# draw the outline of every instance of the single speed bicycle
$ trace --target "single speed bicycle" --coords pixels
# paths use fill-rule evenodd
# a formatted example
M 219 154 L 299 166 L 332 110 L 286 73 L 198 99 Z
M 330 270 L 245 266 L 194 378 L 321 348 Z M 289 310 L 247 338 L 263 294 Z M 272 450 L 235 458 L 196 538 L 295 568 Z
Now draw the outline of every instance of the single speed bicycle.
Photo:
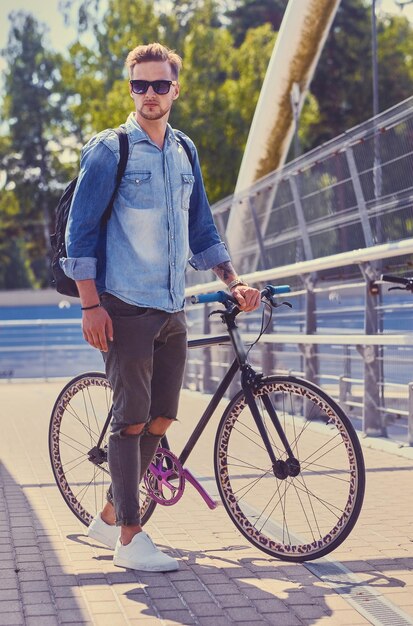
M 170 506 L 180 499 L 188 482 L 192 484 L 210 508 L 217 505 L 185 464 L 194 447 L 235 376 L 240 373 L 241 389 L 229 402 L 218 425 L 213 455 L 216 481 L 223 505 L 238 530 L 255 546 L 270 555 L 286 561 L 299 562 L 316 559 L 329 553 L 342 543 L 354 526 L 361 510 L 365 487 L 365 469 L 360 443 L 353 427 L 341 407 L 315 384 L 294 376 L 264 375 L 255 371 L 248 361 L 249 348 L 243 343 L 236 321 L 239 310 L 233 297 L 222 291 L 193 297 L 194 302 L 222 303 L 223 307 L 209 315 L 219 315 L 227 330 L 227 335 L 190 340 L 189 347 L 211 346 L 231 342 L 235 357 L 179 456 L 172 454 L 165 436 L 140 486 L 141 520 L 145 524 L 158 504 Z M 107 460 L 107 436 L 112 413 L 110 384 L 103 373 L 91 372 L 79 375 L 70 381 L 59 394 L 52 411 L 49 433 L 50 458 L 56 482 L 66 503 L 79 519 L 87 526 L 105 503 L 110 477 Z M 274 308 L 288 303 L 277 303 L 274 296 L 289 292 L 289 286 L 269 286 L 261 292 L 264 307 L 260 337 L 269 324 L 264 327 L 266 309 L 270 320 Z

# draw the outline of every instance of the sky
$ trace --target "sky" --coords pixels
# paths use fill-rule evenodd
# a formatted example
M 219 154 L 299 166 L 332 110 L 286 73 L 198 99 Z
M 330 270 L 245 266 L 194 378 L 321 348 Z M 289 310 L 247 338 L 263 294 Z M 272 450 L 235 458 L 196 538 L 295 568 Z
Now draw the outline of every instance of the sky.
M 0 49 L 6 45 L 10 24 L 8 17 L 11 11 L 18 10 L 24 10 L 32 13 L 38 20 L 47 24 L 50 29 L 50 41 L 52 48 L 63 52 L 73 41 L 76 36 L 76 30 L 72 27 L 66 27 L 62 16 L 58 9 L 58 0 L 0 0 Z M 3 63 L 2 69 L 5 67 Z
M 21 10 L 30 11 L 38 20 L 47 24 L 50 29 L 50 39 L 51 47 L 60 52 L 64 52 L 74 40 L 76 36 L 76 31 L 73 26 L 69 27 L 65 26 L 63 18 L 58 9 L 58 0 L 0 0 L 0 49 L 6 45 L 10 23 L 7 17 L 12 10 Z M 387 12 L 400 13 L 395 0 L 376 0 L 377 9 Z M 413 3 L 404 8 L 402 12 L 406 16 L 413 21 Z M 4 70 L 5 66 L 4 62 L 0 57 L 0 71 Z M 400 0 L 402 3 L 406 0 Z

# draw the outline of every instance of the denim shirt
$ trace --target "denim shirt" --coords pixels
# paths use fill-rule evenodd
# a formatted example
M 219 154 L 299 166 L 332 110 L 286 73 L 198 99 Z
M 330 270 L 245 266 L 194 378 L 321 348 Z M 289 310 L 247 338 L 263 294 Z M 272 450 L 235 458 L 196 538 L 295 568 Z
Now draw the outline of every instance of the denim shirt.
M 192 255 L 188 262 L 196 269 L 207 270 L 230 259 L 228 253 L 217 232 L 205 192 L 196 148 L 189 138 L 184 136 L 193 156 L 193 170 L 185 152 L 171 127 L 167 126 L 163 149 L 159 148 L 140 127 L 132 112 L 124 126 L 129 138 L 129 154 L 126 169 L 116 196 L 111 217 L 106 225 L 101 225 L 101 219 L 115 188 L 117 165 L 120 157 L 118 135 L 112 130 L 105 130 L 91 139 L 82 150 L 79 176 L 70 211 L 66 233 L 66 246 L 68 257 L 60 260 L 65 273 L 75 280 L 95 279 L 99 293 L 108 292 L 131 304 L 172 312 L 182 310 L 184 305 L 185 271 L 191 249 Z

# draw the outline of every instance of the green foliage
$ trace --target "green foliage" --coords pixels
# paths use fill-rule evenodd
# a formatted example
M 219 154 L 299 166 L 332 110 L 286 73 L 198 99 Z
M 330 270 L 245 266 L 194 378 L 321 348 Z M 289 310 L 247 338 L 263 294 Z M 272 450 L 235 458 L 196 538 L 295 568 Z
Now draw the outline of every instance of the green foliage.
M 48 248 L 50 225 L 54 203 L 54 196 L 50 181 L 56 180 L 57 174 L 53 169 L 52 149 L 49 142 L 56 137 L 56 129 L 59 128 L 59 136 L 65 128 L 59 69 L 62 57 L 45 49 L 44 42 L 46 31 L 30 14 L 20 12 L 11 14 L 12 25 L 7 46 L 3 54 L 8 64 L 8 70 L 5 76 L 6 95 L 3 106 L 4 117 L 8 119 L 10 148 L 4 155 L 4 162 L 8 178 L 15 188 L 15 193 L 20 209 L 20 218 L 24 223 L 27 242 L 25 253 L 35 269 L 36 280 L 42 285 L 48 285 L 48 266 L 45 252 Z M 22 258 L 17 244 L 12 255 L 15 260 Z
M 238 47 L 245 39 L 249 30 L 268 23 L 277 33 L 280 28 L 283 16 L 289 0 L 238 0 L 234 8 L 226 12 L 226 16 L 229 21 L 229 28 L 234 38 L 235 44 Z
M 24 230 L 21 225 L 20 220 L 21 213 L 19 203 L 16 194 L 12 191 L 6 191 L 1 192 L 0 199 L 0 289 L 9 289 L 26 288 L 31 286 L 35 283 L 35 279 L 31 269 L 23 234 Z
M 393 16 L 387 18 L 379 24 L 378 41 L 379 92 L 380 110 L 385 110 L 410 96 L 413 88 L 413 29 L 406 17 Z
M 229 33 L 222 29 L 212 29 L 201 22 L 194 26 L 191 35 L 186 38 L 184 49 L 185 71 L 182 76 L 181 85 L 181 97 L 173 114 L 172 121 L 175 126 L 187 132 L 197 145 L 203 167 L 203 175 L 212 201 L 221 197 L 234 179 L 231 160 L 231 146 L 226 140 L 227 127 L 231 122 L 231 113 L 223 87 L 228 76 L 232 70 L 232 41 Z M 197 82 L 193 81 L 193 76 L 197 76 Z
M 7 64 L 5 75 L 5 95 L 0 109 L 8 127 L 0 138 L 0 157 L 7 174 L 8 191 L 2 192 L 0 204 L 0 287 L 25 285 L 44 286 L 48 284 L 48 235 L 53 223 L 53 209 L 64 185 L 76 172 L 80 147 L 92 134 L 122 123 L 132 109 L 124 63 L 127 52 L 138 44 L 159 40 L 183 55 L 184 69 L 181 78 L 181 94 L 174 106 L 170 123 L 192 137 L 198 148 L 208 194 L 212 203 L 233 191 L 254 111 L 287 0 L 168 0 L 158 3 L 148 0 L 59 0 L 67 17 L 76 13 L 79 38 L 64 57 L 47 48 L 47 29 L 26 12 L 13 13 L 8 44 L 3 54 Z M 371 0 L 347 0 L 341 3 L 321 57 L 301 115 L 299 130 L 301 152 L 314 147 L 370 117 L 372 113 L 371 62 Z M 402 16 L 378 19 L 379 101 L 382 110 L 411 95 L 413 82 L 413 48 L 412 25 Z M 81 34 L 86 31 L 90 34 L 86 40 Z

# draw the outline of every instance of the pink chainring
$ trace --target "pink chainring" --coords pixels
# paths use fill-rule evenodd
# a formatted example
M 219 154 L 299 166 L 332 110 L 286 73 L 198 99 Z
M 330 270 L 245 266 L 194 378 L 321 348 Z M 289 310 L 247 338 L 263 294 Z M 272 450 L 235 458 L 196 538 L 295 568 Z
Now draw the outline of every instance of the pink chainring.
M 167 449 L 163 448 L 158 448 L 153 460 L 144 476 L 144 483 L 148 494 L 156 503 L 166 506 L 171 506 L 180 500 L 184 492 L 185 486 L 185 475 L 183 467 L 177 457 Z

